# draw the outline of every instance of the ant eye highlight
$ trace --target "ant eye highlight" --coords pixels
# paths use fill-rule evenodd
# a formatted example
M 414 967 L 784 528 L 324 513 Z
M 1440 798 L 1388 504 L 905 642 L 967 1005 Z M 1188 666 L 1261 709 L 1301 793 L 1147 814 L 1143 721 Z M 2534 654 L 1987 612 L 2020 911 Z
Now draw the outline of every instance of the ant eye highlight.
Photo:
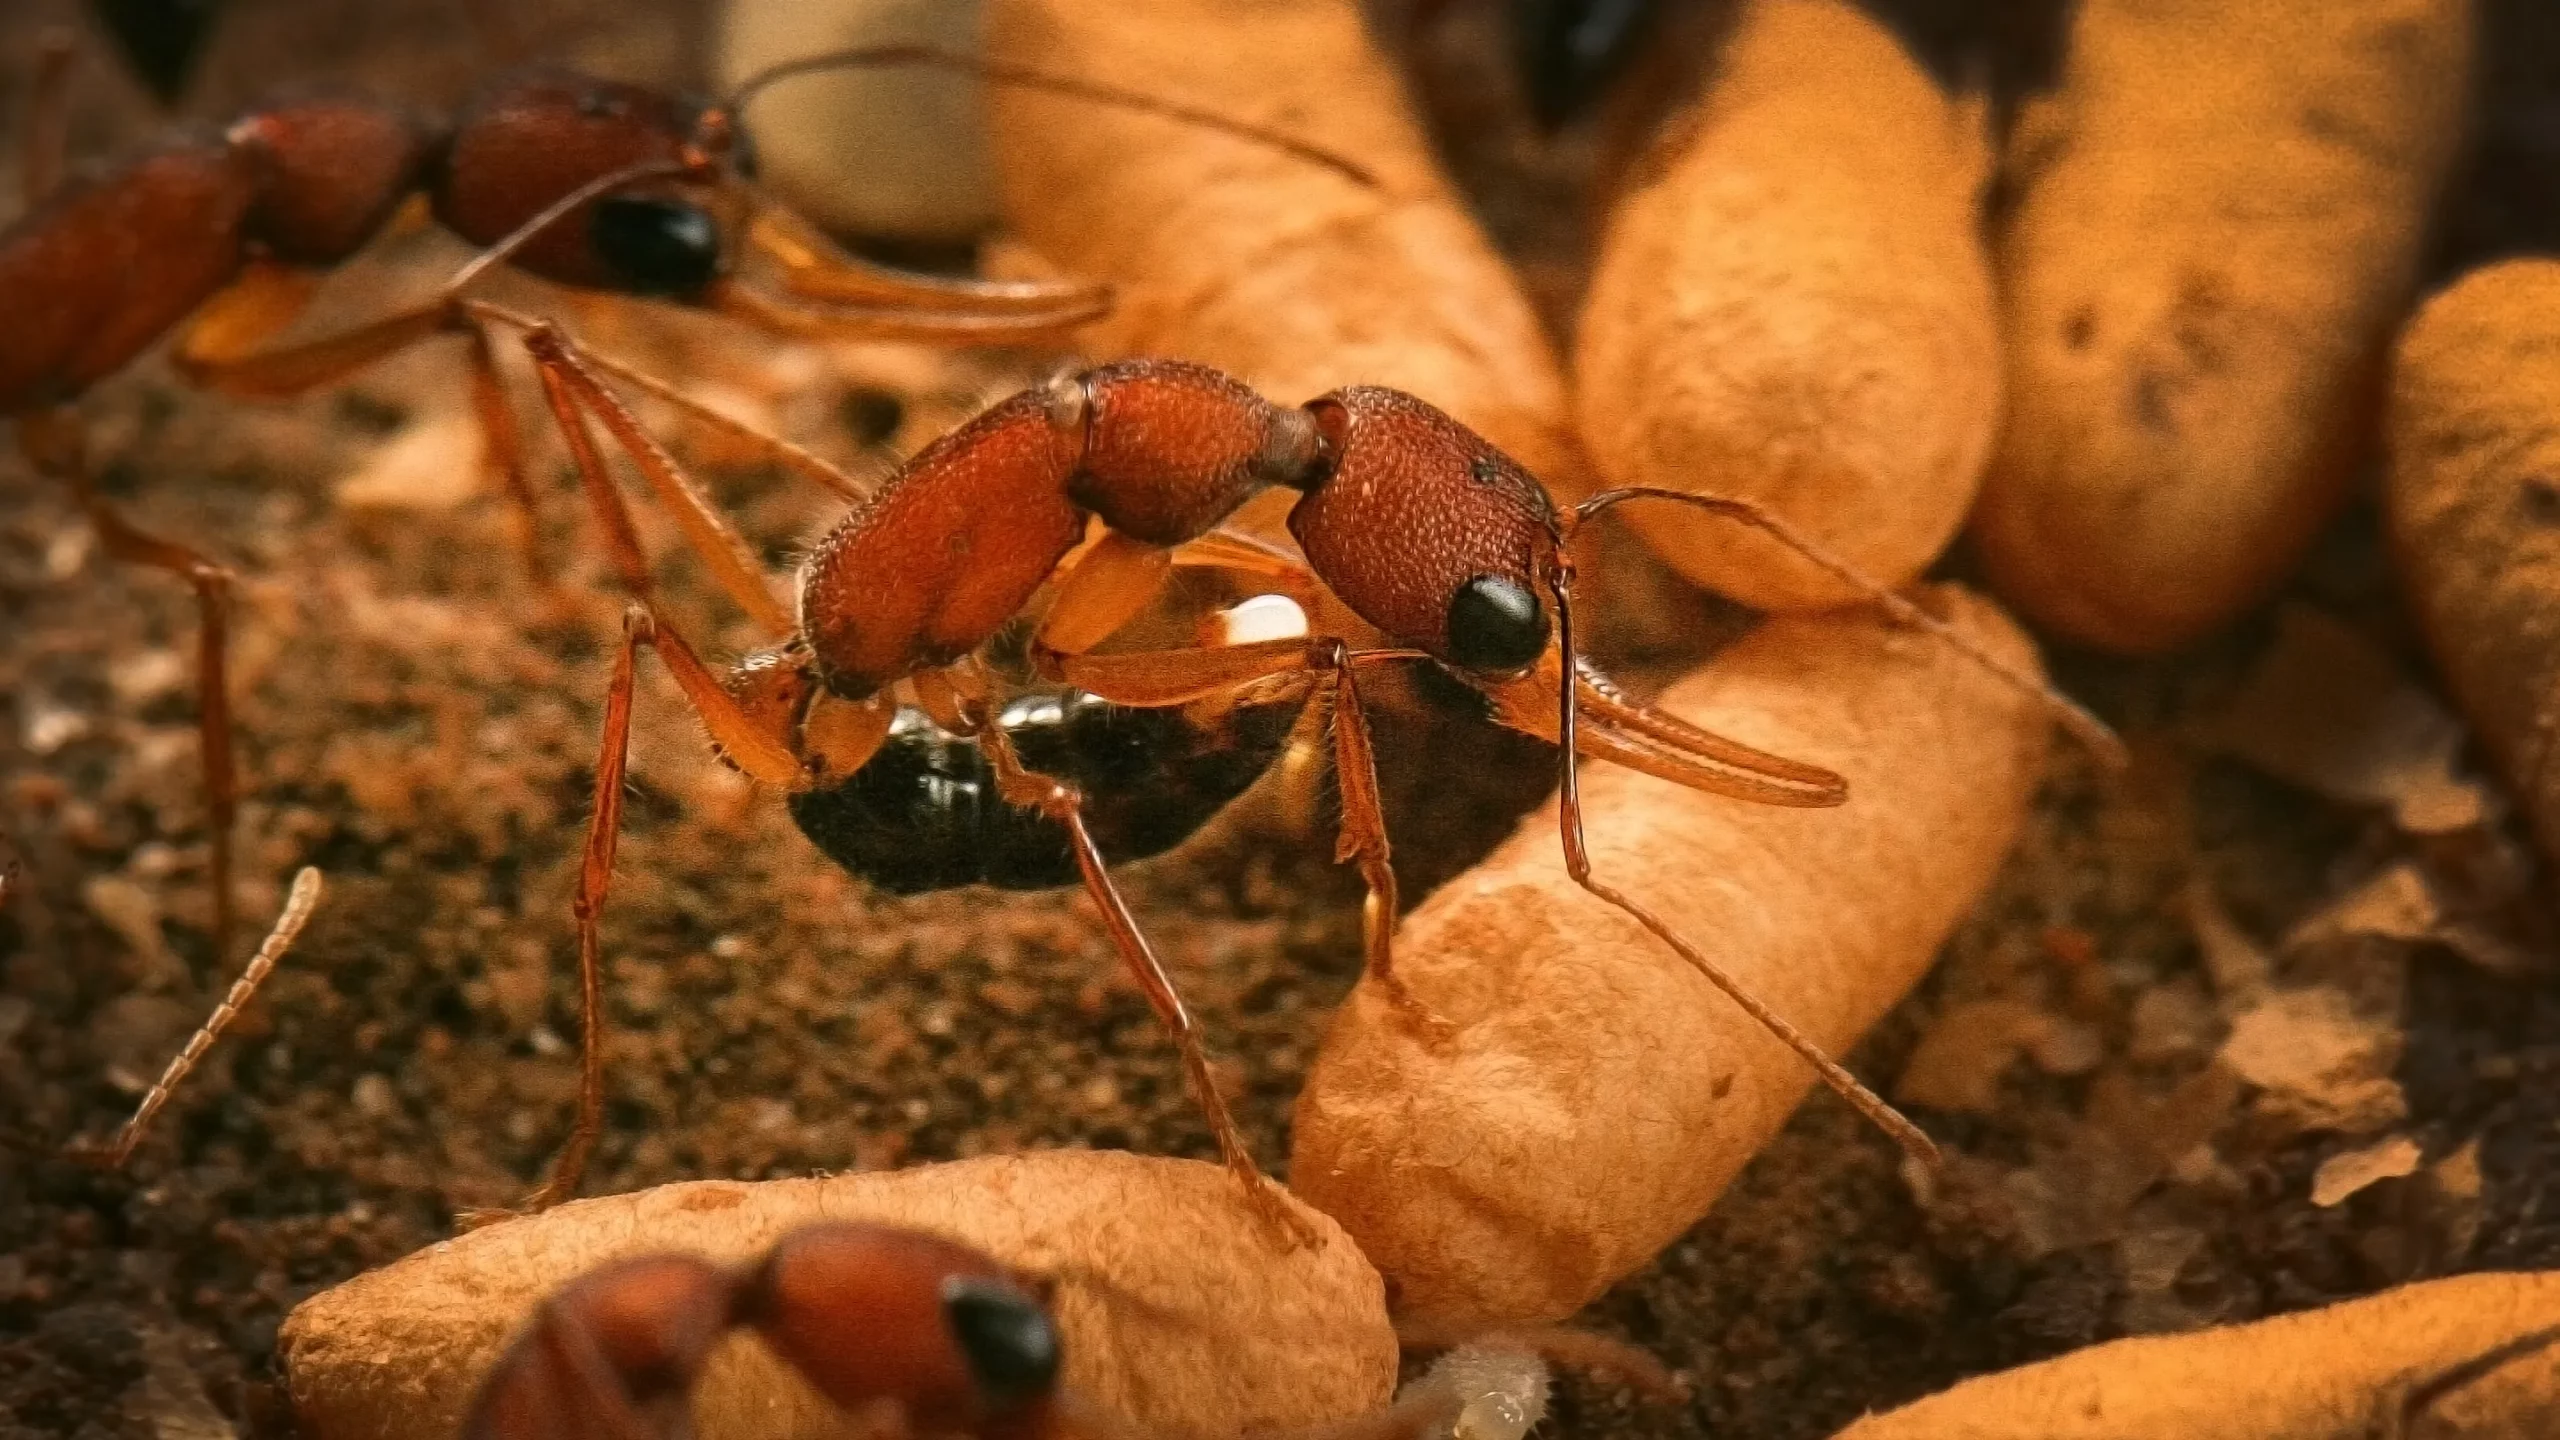
M 1033 1299 L 1012 1285 L 983 1277 L 953 1276 L 943 1282 L 941 1297 L 946 1321 L 962 1353 L 979 1394 L 994 1410 L 1010 1410 L 1043 1398 L 1055 1388 L 1061 1361 L 1059 1338 L 1050 1318 Z
M 1549 625 L 1540 600 L 1521 582 L 1501 574 L 1475 576 L 1460 587 L 1449 604 L 1447 623 L 1450 660 L 1468 670 L 1502 673 L 1526 669 L 1546 650 Z
M 600 260 L 620 276 L 633 294 L 680 297 L 697 294 L 717 278 L 722 244 L 716 222 L 706 211 L 688 203 L 650 197 L 608 196 L 594 203 L 589 236 Z

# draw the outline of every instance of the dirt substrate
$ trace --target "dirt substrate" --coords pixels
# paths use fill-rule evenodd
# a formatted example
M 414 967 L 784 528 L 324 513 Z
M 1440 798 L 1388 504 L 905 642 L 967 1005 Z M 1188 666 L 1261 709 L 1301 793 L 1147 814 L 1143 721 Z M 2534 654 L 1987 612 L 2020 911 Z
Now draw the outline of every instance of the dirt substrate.
M 574 1088 L 573 883 L 616 610 L 555 451 L 545 451 L 549 530 L 577 604 L 548 604 L 525 583 L 501 508 L 473 491 L 450 353 L 391 366 L 349 393 L 255 410 L 204 401 L 147 366 L 91 403 L 110 493 L 153 527 L 197 538 L 241 570 L 236 692 L 249 786 L 240 834 L 245 913 L 268 915 L 296 865 L 321 866 L 331 888 L 299 950 L 121 1175 L 64 1159 L 67 1142 L 106 1135 L 237 967 L 210 953 L 188 602 L 168 580 L 105 563 L 61 493 L 0 462 L 0 832 L 24 864 L 0 914 L 0 1433 L 164 1437 L 288 1433 L 271 1364 L 277 1323 L 300 1297 L 450 1233 L 456 1210 L 509 1203 L 538 1177 L 562 1135 Z M 2152 666 L 2063 658 L 2061 679 L 2126 730 L 2140 761 L 2106 783 L 2064 751 L 2024 843 L 1931 980 L 1851 1061 L 1909 1104 L 1955 1159 L 1917 1189 L 1889 1143 L 1820 1094 L 1705 1222 L 1588 1317 L 1686 1370 L 1697 1397 L 1667 1413 L 1568 1385 L 1555 1435 L 1809 1437 L 1957 1378 L 2106 1338 L 2290 1310 L 2419 1276 L 2560 1262 L 2560 1022 L 2521 848 L 2466 771 L 2361 515 L 2333 535 L 2286 603 L 2200 655 Z M 628 823 L 610 916 L 611 1120 L 588 1189 L 875 1167 L 1046 1144 L 1208 1152 L 1170 1053 L 1080 898 L 977 890 L 897 901 L 866 892 L 709 760 L 671 688 L 652 670 L 643 689 Z M 1281 1161 L 1289 1099 L 1357 962 L 1357 893 L 1289 794 L 1268 794 L 1185 851 L 1128 873 L 1134 905 L 1202 1015 L 1256 1149 Z M 1040 365 L 1039 356 L 951 361 L 910 350 L 778 351 L 573 309 L 573 326 L 861 464 L 877 467 Z M 1546 754 L 1432 710 L 1425 695 L 1384 736 L 1409 899 L 1479 855 L 1545 787 Z M 1699 658 L 1730 620 L 1619 551 L 1608 651 L 1654 682 Z M 778 570 L 830 511 L 821 497 L 696 447 Z M 669 589 L 698 640 L 730 652 L 757 640 L 674 562 Z M 342 298 L 350 313 L 450 262 L 451 252 L 410 240 Z M 434 49 L 357 29 L 346 62 L 359 74 L 429 73 Z M 648 25 L 588 43 L 635 75 L 669 63 Z M 1571 254 L 1515 232 L 1544 288 L 1570 294 Z M 1520 166 L 1476 155 L 1471 183 L 1536 185 Z

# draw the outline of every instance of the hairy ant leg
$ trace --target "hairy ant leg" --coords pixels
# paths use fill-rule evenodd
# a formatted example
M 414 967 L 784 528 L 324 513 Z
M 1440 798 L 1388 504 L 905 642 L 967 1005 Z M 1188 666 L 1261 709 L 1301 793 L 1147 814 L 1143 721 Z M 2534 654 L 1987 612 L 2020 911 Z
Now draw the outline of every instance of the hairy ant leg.
M 573 906 L 578 935 L 580 1011 L 580 1089 L 572 1131 L 546 1180 L 520 1203 L 526 1212 L 547 1208 L 575 1194 L 602 1126 L 604 1023 L 600 922 L 609 895 L 618 847 L 639 650 L 654 647 L 724 758 L 755 780 L 788 788 L 799 783 L 804 769 L 774 725 L 750 713 L 718 681 L 679 634 L 644 603 L 634 602 L 625 608 L 622 639 L 608 691 L 589 822 Z M 465 1220 L 478 1223 L 503 1216 L 474 1214 Z
M 600 421 L 635 464 L 661 505 L 676 521 L 689 547 L 704 561 L 723 590 L 767 633 L 790 633 L 795 620 L 768 586 L 754 552 L 664 448 L 601 382 L 556 326 L 537 322 L 525 333 L 523 342 L 536 367 L 552 413 L 570 448 L 585 488 L 604 525 L 626 584 L 638 599 L 651 597 L 649 565 L 586 422 L 589 415 Z
M 1082 797 L 1074 789 L 1026 767 L 1003 726 L 994 724 L 982 700 L 966 706 L 1004 801 L 1041 814 L 1067 831 L 1085 890 L 1100 909 L 1106 927 L 1128 973 L 1137 982 L 1161 1024 L 1172 1034 L 1196 1102 L 1202 1107 L 1223 1162 L 1238 1179 L 1263 1221 L 1292 1246 L 1314 1245 L 1318 1238 L 1280 1195 L 1248 1150 L 1209 1065 L 1199 1028 L 1112 878 L 1084 820 Z
M 271 932 L 205 1022 L 188 1039 L 110 1143 L 92 1150 L 84 1145 L 74 1145 L 74 1154 L 112 1168 L 121 1167 L 134 1152 L 150 1123 L 254 995 L 303 931 L 322 894 L 321 871 L 307 866 L 297 873 L 283 908 Z
M 482 438 L 484 475 L 495 475 L 509 502 L 520 553 L 536 590 L 550 591 L 554 584 L 539 524 L 540 503 L 526 469 L 523 444 L 514 409 L 507 399 L 493 341 L 485 323 L 466 327 L 468 379 L 472 405 Z
M 234 572 L 186 545 L 154 535 L 135 526 L 95 491 L 82 429 L 71 411 L 58 409 L 18 416 L 19 445 L 37 469 L 65 482 L 112 559 L 170 573 L 186 580 L 195 592 L 198 612 L 197 690 L 199 746 L 206 793 L 214 907 L 213 944 L 217 956 L 228 952 L 234 924 L 232 851 L 239 787 L 230 716 L 226 644 Z
M 1367 891 L 1363 909 L 1364 966 L 1396 1006 L 1436 1043 L 1450 1038 L 1456 1028 L 1409 993 L 1393 970 L 1393 935 L 1400 908 L 1372 740 L 1355 673 L 1362 666 L 1427 658 L 1416 650 L 1352 650 L 1336 638 L 1270 640 L 1184 651 L 1051 655 L 1045 662 L 1065 681 L 1115 703 L 1150 708 L 1183 705 L 1268 678 L 1307 672 L 1321 677 L 1319 688 L 1330 694 L 1334 755 L 1342 812 L 1335 860 L 1358 865 Z
M 1861 591 L 1898 623 L 1924 631 L 2053 714 L 2058 723 L 2109 768 L 2121 768 L 2128 762 L 2122 742 L 2102 721 L 2040 680 L 2022 674 L 1900 594 L 1838 558 L 1773 511 L 1748 500 L 1706 492 L 1677 491 L 1653 487 L 1624 487 L 1592 495 L 1564 515 L 1566 534 L 1606 510 L 1632 500 L 1658 500 L 1688 504 L 1758 530 L 1847 585 Z

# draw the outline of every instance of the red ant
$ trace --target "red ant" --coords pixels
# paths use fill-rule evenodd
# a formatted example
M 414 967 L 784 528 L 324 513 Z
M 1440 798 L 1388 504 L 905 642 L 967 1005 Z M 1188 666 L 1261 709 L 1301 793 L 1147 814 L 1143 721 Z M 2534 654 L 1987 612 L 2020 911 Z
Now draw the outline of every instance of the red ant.
M 1244 1146 L 1213 1080 L 1191 1019 L 1108 874 L 1076 789 L 1029 767 L 1004 724 L 981 651 L 1045 586 L 1055 590 L 1030 646 L 1041 673 L 1117 705 L 1144 709 L 1199 705 L 1282 680 L 1327 692 L 1342 813 L 1338 857 L 1357 863 L 1368 887 L 1363 943 L 1369 971 L 1427 1033 L 1446 1029 L 1398 986 L 1390 961 L 1398 900 L 1358 672 L 1386 662 L 1434 661 L 1486 696 L 1498 722 L 1560 744 L 1564 848 L 1574 879 L 1643 924 L 1815 1067 L 1827 1082 L 1918 1156 L 1935 1157 L 1927 1138 L 1644 907 L 1594 876 L 1582 842 L 1576 758 L 1588 753 L 1706 792 L 1772 805 L 1837 806 L 1846 784 L 1830 771 L 1762 752 L 1626 700 L 1574 647 L 1568 541 L 1583 522 L 1614 505 L 1647 498 L 1696 504 L 1768 533 L 1862 586 L 1901 621 L 1931 631 L 2110 750 L 2115 741 L 2098 722 L 1896 595 L 1865 580 L 1748 502 L 1684 493 L 1621 489 L 1560 509 L 1530 473 L 1444 413 L 1401 391 L 1352 386 L 1284 410 L 1218 371 L 1178 361 L 1133 359 L 1018 393 L 926 447 L 820 540 L 799 572 L 796 620 L 721 679 L 652 607 L 632 605 L 612 682 L 575 913 L 580 933 L 584 1064 L 577 1126 L 551 1176 L 527 1203 L 538 1207 L 571 1194 L 601 1123 L 601 971 L 598 929 L 617 842 L 637 652 L 654 647 L 729 765 L 790 795 L 793 816 L 825 847 L 812 824 L 880 752 L 904 697 L 952 734 L 976 740 L 999 796 L 1058 825 L 1123 959 L 1174 1038 L 1222 1156 L 1274 1222 L 1295 1229 Z M 1322 589 L 1386 637 L 1386 648 L 1352 650 L 1341 637 L 1301 634 L 1175 651 L 1092 654 L 1154 600 L 1177 563 L 1234 569 L 1318 612 Z M 1212 528 L 1270 485 L 1299 491 L 1288 521 L 1305 559 Z M 539 351 L 560 342 L 539 329 L 527 341 Z
M 1137 1428 L 1096 1408 L 1062 1386 L 1064 1338 L 1039 1293 L 1047 1287 L 972 1249 L 919 1231 L 838 1221 L 786 1234 L 764 1257 L 734 1271 L 681 1253 L 639 1257 L 603 1265 L 548 1297 L 485 1378 L 462 1429 L 463 1440 L 674 1440 L 691 1434 L 690 1400 L 711 1354 L 732 1330 L 749 1329 L 819 1393 L 846 1412 L 870 1414 L 894 1404 L 896 1433 L 1001 1440 L 1134 1437 Z M 1540 1327 L 1490 1338 L 1500 1348 L 1610 1371 L 1655 1395 L 1678 1394 L 1677 1381 L 1644 1352 L 1585 1332 Z M 1394 1408 L 1345 1431 L 1310 1432 L 1394 1440 L 1450 1424 L 1473 1398 L 1460 1383 L 1415 1386 Z
M 75 402 L 183 323 L 173 360 L 191 381 L 233 395 L 276 399 L 311 391 L 434 335 L 466 338 L 474 403 L 537 584 L 546 576 L 517 430 L 499 385 L 491 327 L 531 328 L 535 321 L 465 295 L 477 278 L 501 263 L 563 285 L 719 310 L 769 330 L 968 342 L 1056 338 L 1107 309 L 1108 293 L 1092 286 L 947 280 L 876 267 L 843 254 L 754 187 L 752 152 L 739 120 L 751 98 L 776 81 L 825 69 L 928 65 L 1137 109 L 1225 132 L 1360 175 L 1356 166 L 1270 131 L 1110 87 L 911 44 L 820 54 L 769 68 L 715 104 L 552 69 L 499 80 L 449 124 L 431 124 L 396 104 L 348 93 L 310 92 L 253 107 L 217 133 L 177 132 L 119 167 L 61 180 L 70 45 L 55 36 L 41 60 L 24 173 L 29 212 L 0 234 L 0 409 L 36 468 L 67 483 L 112 557 L 186 577 L 199 604 L 199 702 L 218 950 L 232 930 L 231 837 L 237 800 L 224 663 L 230 571 L 193 547 L 137 529 L 95 492 Z M 483 250 L 425 302 L 343 333 L 260 352 L 305 309 L 321 273 L 345 263 L 387 227 L 414 195 L 444 228 Z M 586 443 L 582 406 L 635 447 L 635 425 L 597 376 L 615 374 L 734 434 L 741 429 L 666 386 L 561 342 L 541 356 L 546 397 L 573 444 Z M 782 442 L 753 437 L 780 461 L 858 496 L 835 472 Z M 737 278 L 746 253 L 779 269 L 785 300 Z M 637 553 L 625 516 L 591 493 L 618 556 Z M 742 550 L 719 558 L 752 576 L 752 559 Z

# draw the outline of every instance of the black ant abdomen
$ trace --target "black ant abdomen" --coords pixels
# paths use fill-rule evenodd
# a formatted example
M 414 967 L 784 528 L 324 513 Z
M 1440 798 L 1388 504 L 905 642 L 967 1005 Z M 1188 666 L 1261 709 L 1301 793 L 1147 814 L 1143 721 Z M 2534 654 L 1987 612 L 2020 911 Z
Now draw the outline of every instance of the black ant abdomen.
M 868 762 L 840 783 L 790 794 L 788 812 L 811 841 L 846 870 L 889 893 L 912 894 L 982 883 L 1003 889 L 1036 890 L 1076 884 L 1080 877 L 1067 831 L 1039 812 L 1006 803 L 978 741 L 940 729 L 923 711 L 900 708 L 884 743 Z M 1244 700 L 1205 720 L 1183 710 L 1121 707 L 1076 690 L 1027 693 L 1008 703 L 997 719 L 1029 767 L 1082 792 L 1088 827 L 1101 851 L 1115 864 L 1160 855 L 1195 834 L 1248 789 L 1278 759 L 1305 704 L 1308 687 L 1292 684 Z

